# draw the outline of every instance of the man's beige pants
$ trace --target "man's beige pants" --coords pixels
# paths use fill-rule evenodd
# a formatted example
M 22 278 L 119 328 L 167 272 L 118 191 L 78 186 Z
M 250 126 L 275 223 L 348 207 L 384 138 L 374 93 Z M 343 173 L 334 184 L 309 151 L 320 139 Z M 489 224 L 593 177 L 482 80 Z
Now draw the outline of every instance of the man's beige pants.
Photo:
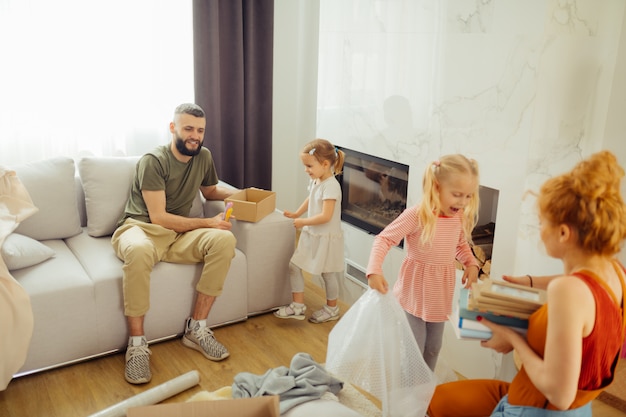
M 175 263 L 191 264 L 204 262 L 204 266 L 196 290 L 200 293 L 211 296 L 221 296 L 225 279 L 235 252 L 236 239 L 230 231 L 210 228 L 197 229 L 183 233 L 178 233 L 158 225 L 139 221 L 129 218 L 114 233 L 111 241 L 118 257 L 124 261 L 123 270 L 123 291 L 125 315 L 131 317 L 145 316 L 150 306 L 150 274 L 155 264 L 160 261 Z

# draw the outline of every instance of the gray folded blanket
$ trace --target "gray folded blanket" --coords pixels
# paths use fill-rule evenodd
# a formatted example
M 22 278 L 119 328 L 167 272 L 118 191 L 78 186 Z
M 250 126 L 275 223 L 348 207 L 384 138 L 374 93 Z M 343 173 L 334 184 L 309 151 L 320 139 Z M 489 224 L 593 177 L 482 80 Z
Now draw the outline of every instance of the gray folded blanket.
M 243 398 L 258 397 L 264 395 L 279 395 L 280 401 L 280 413 L 282 414 L 296 405 L 309 401 L 321 398 L 322 395 L 329 391 L 336 395 L 343 387 L 343 382 L 332 376 L 307 353 L 297 353 L 292 359 L 289 369 L 283 366 L 272 369 L 261 375 L 256 375 L 245 372 L 240 373 L 235 376 L 232 391 L 232 398 Z

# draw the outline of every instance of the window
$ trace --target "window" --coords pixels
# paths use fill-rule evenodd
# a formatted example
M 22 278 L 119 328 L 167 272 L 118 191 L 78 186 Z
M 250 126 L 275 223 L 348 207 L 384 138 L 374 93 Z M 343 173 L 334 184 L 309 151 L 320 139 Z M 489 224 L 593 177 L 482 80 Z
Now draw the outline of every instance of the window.
M 105 2 L 89 2 L 78 0 L 0 0 L 0 55 L 2 59 L 0 70 L 0 165 L 8 165 L 63 155 L 77 158 L 84 155 L 137 155 L 169 140 L 168 124 L 178 103 L 193 101 L 193 54 L 191 1 L 174 0 L 112 0 Z

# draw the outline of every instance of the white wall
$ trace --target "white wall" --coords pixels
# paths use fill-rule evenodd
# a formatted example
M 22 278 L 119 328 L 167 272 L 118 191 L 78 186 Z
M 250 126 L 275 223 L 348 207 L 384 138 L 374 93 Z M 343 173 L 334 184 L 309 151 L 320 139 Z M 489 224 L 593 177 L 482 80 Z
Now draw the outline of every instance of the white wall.
M 305 174 L 298 154 L 304 144 L 316 137 L 318 42 L 319 32 L 318 28 L 319 0 L 275 0 L 274 45 L 273 114 L 273 162 L 272 189 L 277 192 L 277 209 L 294 211 L 308 195 L 306 189 L 308 178 Z
M 301 145 L 315 136 L 326 137 L 337 144 L 410 165 L 409 205 L 417 203 L 421 195 L 420 179 L 425 165 L 443 153 L 462 152 L 480 161 L 482 183 L 500 191 L 492 270 L 495 277 L 505 273 L 542 273 L 559 271 L 561 264 L 544 256 L 539 239 L 533 198 L 524 193 L 537 189 L 546 178 L 568 169 L 580 159 L 604 147 L 613 150 L 624 164 L 624 76 L 625 44 L 622 29 L 625 6 L 622 0 L 581 0 L 574 4 L 544 0 L 479 3 L 474 5 L 450 3 L 443 9 L 436 0 L 417 2 L 424 10 L 416 10 L 417 19 L 429 19 L 427 24 L 409 26 L 407 32 L 385 25 L 387 17 L 377 6 L 367 10 L 367 0 L 350 9 L 343 0 L 338 12 L 351 13 L 345 19 L 335 16 L 318 31 L 319 1 L 297 1 L 277 0 L 276 83 L 274 161 L 274 189 L 278 192 L 280 208 L 295 208 L 306 195 L 306 180 L 296 156 Z M 373 70 L 356 64 L 361 45 L 368 40 L 381 43 L 378 54 L 386 59 L 384 70 L 399 58 L 386 49 L 392 44 L 414 45 L 415 50 L 432 52 L 420 55 L 418 62 L 408 61 L 410 73 L 433 80 L 430 91 L 409 77 L 405 88 L 400 84 L 373 83 L 366 86 L 372 91 L 355 90 L 356 79 L 368 77 Z M 402 94 L 411 106 L 412 124 L 392 126 L 384 112 L 384 98 Z M 347 228 L 346 257 L 365 266 L 371 236 Z M 323 92 L 318 109 L 315 92 L 318 36 L 325 48 L 320 69 L 324 79 L 335 77 L 345 81 L 336 93 L 319 86 Z M 326 96 L 333 96 L 332 106 L 324 102 Z M 326 45 L 339 45 L 334 51 Z M 398 269 L 394 264 L 391 275 Z M 428 68 L 421 67 L 428 60 Z
M 622 20 L 621 33 L 617 50 L 617 55 L 612 88 L 605 126 L 603 148 L 612 150 L 616 155 L 622 166 L 626 168 L 626 117 L 624 117 L 626 106 L 626 29 L 623 25 L 626 24 L 626 8 Z M 626 266 L 626 250 L 622 250 L 619 257 L 621 262 Z M 626 197 L 626 181 L 622 181 L 622 195 Z
M 539 238 L 534 199 L 525 192 L 537 189 L 547 178 L 570 169 L 577 161 L 602 148 L 611 149 L 626 167 L 626 117 L 626 43 L 624 30 L 626 3 L 621 0 L 558 2 L 547 0 L 519 0 L 480 2 L 442 2 L 435 0 L 412 2 L 377 2 L 342 0 L 303 1 L 277 0 L 276 8 L 290 37 L 300 38 L 299 25 L 303 23 L 309 36 L 302 46 L 289 43 L 288 53 L 277 44 L 277 59 L 297 50 L 300 64 L 284 70 L 306 68 L 300 81 L 276 87 L 278 103 L 274 105 L 275 129 L 274 189 L 285 208 L 295 208 L 306 195 L 306 179 L 295 156 L 301 145 L 316 135 L 346 147 L 410 165 L 408 204 L 416 204 L 421 196 L 421 177 L 425 166 L 442 154 L 460 152 L 479 160 L 482 184 L 500 191 L 493 256 L 492 277 L 504 274 L 539 274 L 560 272 L 560 263 L 545 256 Z M 508 362 L 490 352 L 448 342 L 446 354 L 466 376 L 490 376 L 506 374 Z M 365 267 L 373 237 L 346 225 L 346 257 Z M 319 31 L 321 54 L 318 80 L 310 66 L 317 65 L 316 49 L 311 46 L 317 10 L 323 16 L 329 5 L 336 8 Z M 409 113 L 404 123 L 389 118 L 384 109 L 386 99 L 392 96 L 404 97 L 409 104 Z M 385 262 L 385 275 L 391 279 L 397 275 L 403 254 L 394 250 Z M 395 6 L 410 4 L 399 22 L 390 22 L 386 4 Z M 315 93 L 293 87 L 300 84 L 309 87 L 317 82 L 322 93 L 315 104 Z M 328 89 L 323 80 L 340 79 L 336 92 Z M 303 17 L 302 10 L 314 4 L 316 12 Z M 371 47 L 378 48 L 372 56 L 363 51 Z M 305 116 L 297 110 L 311 112 Z

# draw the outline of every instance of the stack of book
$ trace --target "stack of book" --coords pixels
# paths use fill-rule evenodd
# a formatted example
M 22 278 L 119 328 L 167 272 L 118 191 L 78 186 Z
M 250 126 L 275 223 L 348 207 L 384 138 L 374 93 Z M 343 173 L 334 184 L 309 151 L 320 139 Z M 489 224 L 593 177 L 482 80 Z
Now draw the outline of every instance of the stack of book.
M 528 326 L 528 319 L 532 313 L 545 303 L 546 295 L 544 290 L 522 286 L 502 281 L 493 281 L 488 279 L 480 283 L 474 283 L 471 290 L 465 288 L 461 289 L 458 303 L 453 310 L 452 314 L 449 318 L 458 339 L 474 339 L 486 340 L 491 338 L 491 332 L 488 327 L 476 320 L 479 315 L 495 323 L 508 326 L 522 334 L 526 334 Z

